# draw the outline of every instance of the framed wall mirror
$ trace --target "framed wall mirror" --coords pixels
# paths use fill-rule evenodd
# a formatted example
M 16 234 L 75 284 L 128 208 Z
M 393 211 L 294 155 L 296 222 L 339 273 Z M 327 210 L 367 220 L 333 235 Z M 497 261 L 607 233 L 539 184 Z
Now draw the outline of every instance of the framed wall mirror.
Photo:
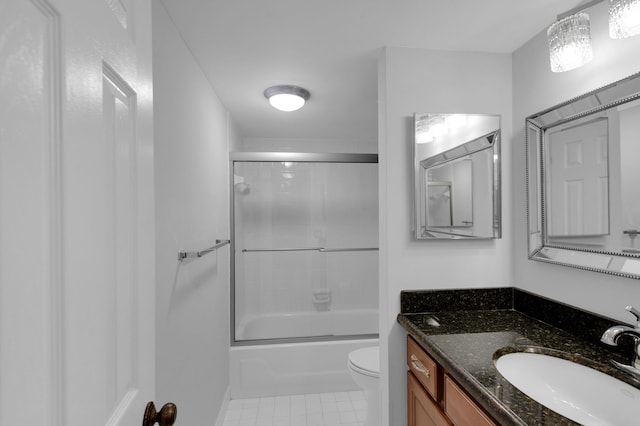
M 414 118 L 414 235 L 416 239 L 486 239 L 501 238 L 500 141 L 500 116 L 483 114 L 415 113 Z
M 640 182 L 640 74 L 636 74 L 526 118 L 528 249 L 530 259 L 633 278 L 640 279 L 640 206 L 640 192 L 637 187 Z

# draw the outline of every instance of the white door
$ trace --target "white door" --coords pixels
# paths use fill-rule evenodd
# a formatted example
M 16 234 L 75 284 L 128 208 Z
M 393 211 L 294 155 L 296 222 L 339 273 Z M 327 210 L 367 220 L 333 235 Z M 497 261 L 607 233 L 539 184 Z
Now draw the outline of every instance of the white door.
M 0 5 L 0 424 L 71 426 L 104 425 L 141 425 L 145 404 L 154 398 L 154 241 L 151 46 L 150 0 L 1 0 Z
M 473 194 L 473 162 L 472 158 L 463 158 L 452 163 L 453 175 L 451 192 L 453 215 L 453 227 L 469 228 L 474 226 L 473 203 L 474 203 Z
M 551 133 L 549 139 L 550 166 L 548 172 L 549 202 L 548 206 L 549 228 L 549 236 L 559 236 L 572 237 L 606 235 L 609 231 L 608 162 L 607 119 L 597 119 L 586 123 Z

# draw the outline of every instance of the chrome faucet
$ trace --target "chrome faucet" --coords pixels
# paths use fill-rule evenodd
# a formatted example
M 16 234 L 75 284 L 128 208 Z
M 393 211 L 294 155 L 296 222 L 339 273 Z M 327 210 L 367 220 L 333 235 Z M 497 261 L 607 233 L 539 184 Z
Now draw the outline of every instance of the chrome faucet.
M 632 327 L 625 325 L 617 325 L 609 328 L 602 334 L 601 341 L 604 343 L 613 346 L 617 346 L 619 337 L 624 334 L 632 336 L 634 340 L 634 353 L 631 365 L 622 364 L 614 360 L 611 361 L 613 365 L 617 367 L 639 379 L 640 379 L 640 312 L 632 306 L 628 306 L 624 308 L 636 317 L 636 323 L 634 327 Z

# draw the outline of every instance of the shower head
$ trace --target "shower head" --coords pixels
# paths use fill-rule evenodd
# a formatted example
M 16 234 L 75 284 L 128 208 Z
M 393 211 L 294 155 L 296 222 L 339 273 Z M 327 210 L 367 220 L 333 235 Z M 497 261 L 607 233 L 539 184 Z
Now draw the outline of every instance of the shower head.
M 248 194 L 250 192 L 250 188 L 249 184 L 245 182 L 245 180 L 244 176 L 241 176 L 234 174 L 234 188 L 236 192 L 236 193 L 244 195 Z

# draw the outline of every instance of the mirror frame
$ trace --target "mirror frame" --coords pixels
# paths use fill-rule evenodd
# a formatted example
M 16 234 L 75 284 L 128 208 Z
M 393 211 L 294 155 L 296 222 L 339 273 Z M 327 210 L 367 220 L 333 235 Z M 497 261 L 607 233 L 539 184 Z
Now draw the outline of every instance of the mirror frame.
M 413 210 L 413 228 L 412 232 L 414 240 L 481 240 L 500 239 L 502 234 L 501 213 L 502 206 L 501 193 L 501 116 L 497 114 L 463 113 L 450 113 L 470 116 L 476 116 L 489 117 L 497 119 L 497 128 L 485 134 L 479 134 L 470 140 L 466 140 L 453 147 L 449 147 L 426 158 L 419 158 L 416 139 L 416 123 L 417 117 L 426 115 L 426 113 L 414 113 L 413 122 L 413 140 L 412 138 L 414 183 Z M 421 209 L 421 185 L 427 168 L 442 165 L 485 150 L 491 150 L 493 158 L 491 174 L 492 182 L 492 189 L 491 214 L 492 218 L 491 235 L 475 236 L 443 231 L 441 232 L 431 231 L 435 234 L 427 235 L 422 233 L 420 213 Z M 428 113 L 436 115 L 451 115 L 448 113 Z M 489 142 L 480 141 L 489 138 Z
M 545 202 L 547 193 L 545 171 L 549 166 L 545 164 L 546 152 L 546 137 L 549 131 L 572 122 L 578 122 L 626 103 L 640 99 L 640 72 L 633 75 L 577 97 L 527 117 L 525 121 L 527 224 L 528 259 L 532 260 L 635 279 L 640 279 L 640 254 L 593 249 L 567 244 L 550 243 L 547 226 L 547 217 L 548 207 Z

